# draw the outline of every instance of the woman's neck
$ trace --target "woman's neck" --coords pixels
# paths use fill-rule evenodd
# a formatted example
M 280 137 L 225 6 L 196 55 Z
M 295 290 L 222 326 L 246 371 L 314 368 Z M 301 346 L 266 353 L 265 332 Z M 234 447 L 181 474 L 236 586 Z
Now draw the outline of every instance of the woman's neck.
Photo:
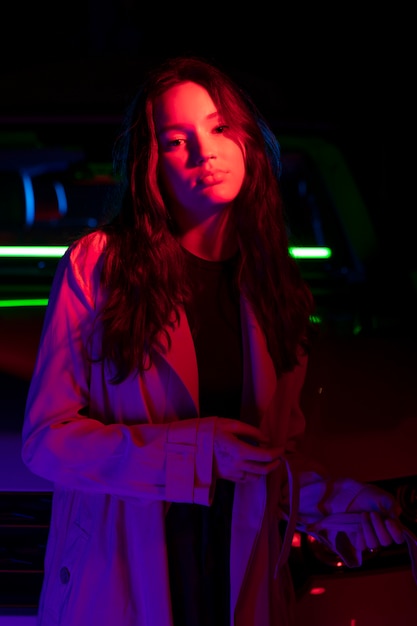
M 231 229 L 228 212 L 223 212 L 212 216 L 203 222 L 190 226 L 182 231 L 179 237 L 179 241 L 183 247 L 194 255 L 210 261 L 219 261 L 227 259 L 234 255 L 238 248 L 237 236 L 235 231 Z

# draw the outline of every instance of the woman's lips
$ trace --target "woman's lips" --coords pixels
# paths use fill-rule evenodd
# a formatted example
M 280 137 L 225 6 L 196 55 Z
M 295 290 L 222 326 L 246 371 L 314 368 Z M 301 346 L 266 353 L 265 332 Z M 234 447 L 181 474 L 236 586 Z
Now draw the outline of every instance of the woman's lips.
M 220 183 L 224 180 L 225 172 L 221 171 L 217 171 L 215 172 L 210 172 L 204 175 L 198 179 L 198 185 L 207 187 L 215 185 Z

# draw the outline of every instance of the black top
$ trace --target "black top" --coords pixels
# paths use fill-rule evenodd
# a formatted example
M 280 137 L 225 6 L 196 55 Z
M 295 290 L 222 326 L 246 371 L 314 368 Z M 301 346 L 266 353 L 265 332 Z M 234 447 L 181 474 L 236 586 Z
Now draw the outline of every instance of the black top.
M 233 499 L 234 483 L 218 479 L 212 505 L 208 507 L 194 504 L 171 503 L 166 520 L 167 543 L 174 622 L 175 626 L 229 626 L 229 603 L 230 599 L 229 578 L 230 528 Z M 212 262 L 201 259 L 184 250 L 186 258 L 186 269 L 192 283 L 192 302 L 185 308 L 195 344 L 199 374 L 200 415 L 239 418 L 242 388 L 242 358 L 239 295 L 233 278 L 237 257 L 221 262 Z

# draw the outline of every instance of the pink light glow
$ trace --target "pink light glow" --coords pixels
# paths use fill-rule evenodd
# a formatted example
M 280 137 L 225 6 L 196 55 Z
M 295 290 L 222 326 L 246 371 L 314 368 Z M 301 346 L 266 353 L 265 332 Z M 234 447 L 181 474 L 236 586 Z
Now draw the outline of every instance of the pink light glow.
M 321 595 L 325 593 L 326 591 L 325 587 L 314 587 L 309 591 L 310 595 Z

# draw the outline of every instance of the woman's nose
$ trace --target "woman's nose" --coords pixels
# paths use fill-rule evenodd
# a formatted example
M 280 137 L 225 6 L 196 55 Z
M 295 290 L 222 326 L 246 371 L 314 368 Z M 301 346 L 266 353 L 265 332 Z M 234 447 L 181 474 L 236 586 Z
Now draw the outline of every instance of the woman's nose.
M 198 164 L 204 163 L 206 161 L 210 159 L 216 158 L 216 153 L 212 141 L 210 141 L 210 138 L 199 138 L 196 142 L 195 148 L 196 152 L 196 160 Z
M 198 156 L 197 163 L 200 164 L 201 164 L 211 159 L 215 159 L 216 157 L 214 154 L 210 153 L 208 154 L 201 154 Z

